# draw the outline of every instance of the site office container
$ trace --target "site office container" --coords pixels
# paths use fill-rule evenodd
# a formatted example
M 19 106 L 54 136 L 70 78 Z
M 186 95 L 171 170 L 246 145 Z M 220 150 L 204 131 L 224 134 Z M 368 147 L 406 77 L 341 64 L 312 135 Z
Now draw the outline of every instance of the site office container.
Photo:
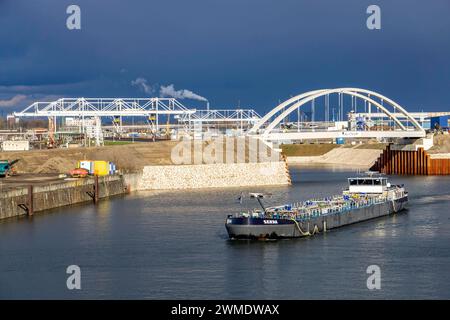
M 77 168 L 82 168 L 88 170 L 88 171 L 90 175 L 94 175 L 103 176 L 111 174 L 111 175 L 116 173 L 116 165 L 112 162 L 105 161 L 101 160 L 94 160 L 96 161 L 88 160 L 84 160 L 82 161 L 78 161 Z
M 431 117 L 430 120 L 430 129 L 435 129 L 436 126 L 438 126 L 441 128 L 447 128 L 449 127 L 448 123 L 449 117 L 447 116 L 438 116 L 436 117 Z
M 88 172 L 90 175 L 94 174 L 94 161 L 88 160 L 84 160 L 82 161 L 78 161 L 77 168 L 82 168 L 88 170 Z
M 113 175 L 114 174 L 116 173 L 116 166 L 113 162 L 109 162 L 109 174 Z
M 21 141 L 23 140 L 17 141 L 19 140 L 6 140 L 1 143 L 2 150 L 5 151 L 26 151 L 30 150 L 30 145 L 29 141 L 25 140 Z
M 109 174 L 110 170 L 109 169 L 109 162 L 105 161 L 94 161 L 94 175 L 100 176 L 104 176 Z

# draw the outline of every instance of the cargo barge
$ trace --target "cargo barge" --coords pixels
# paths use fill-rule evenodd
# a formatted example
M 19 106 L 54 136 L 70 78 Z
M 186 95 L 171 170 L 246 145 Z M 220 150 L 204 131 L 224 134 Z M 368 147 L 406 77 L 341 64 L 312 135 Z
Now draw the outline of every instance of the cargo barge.
M 250 194 L 251 198 L 256 198 L 262 208 L 227 216 L 225 226 L 230 239 L 266 239 L 295 238 L 309 236 L 332 229 L 396 213 L 406 208 L 408 200 L 408 194 L 402 185 L 391 185 L 386 177 L 370 175 L 348 179 L 348 187 L 342 194 L 320 199 L 313 199 L 296 203 L 265 208 L 261 200 L 265 195 L 254 193 Z

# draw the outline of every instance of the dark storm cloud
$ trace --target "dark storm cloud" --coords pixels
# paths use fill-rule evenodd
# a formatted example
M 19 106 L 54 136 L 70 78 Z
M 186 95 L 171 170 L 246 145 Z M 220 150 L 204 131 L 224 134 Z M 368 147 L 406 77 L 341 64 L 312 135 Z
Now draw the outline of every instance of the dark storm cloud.
M 350 0 L 333 1 L 267 0 L 196 0 L 190 1 L 172 0 L 134 1 L 128 2 L 116 0 L 76 0 L 0 1 L 0 98 L 10 99 L 19 94 L 29 95 L 94 96 L 138 96 L 142 94 L 138 87 L 130 85 L 134 79 L 144 78 L 150 86 L 157 84 L 189 90 L 211 99 L 212 105 L 227 106 L 236 104 L 237 100 L 265 111 L 275 104 L 278 100 L 309 89 L 350 85 L 378 90 L 412 109 L 426 108 L 428 104 L 435 109 L 446 108 L 450 95 L 448 88 L 450 84 L 450 20 L 446 17 L 450 10 L 450 3 L 446 0 L 437 0 L 430 2 L 416 0 L 380 1 Z M 382 30 L 370 32 L 366 27 L 366 7 L 374 3 L 380 5 L 382 12 Z M 68 4 L 79 4 L 82 10 L 82 30 L 70 31 L 65 28 Z M 17 92 L 17 86 L 25 86 L 33 91 Z

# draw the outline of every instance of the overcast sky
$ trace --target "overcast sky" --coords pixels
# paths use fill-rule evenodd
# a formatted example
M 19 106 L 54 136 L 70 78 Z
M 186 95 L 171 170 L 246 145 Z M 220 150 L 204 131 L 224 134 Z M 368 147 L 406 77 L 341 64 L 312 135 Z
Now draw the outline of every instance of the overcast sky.
M 206 97 L 213 107 L 235 107 L 239 100 L 242 107 L 252 107 L 263 113 L 287 97 L 312 89 L 351 86 L 372 89 L 390 97 L 411 110 L 450 110 L 450 0 L 395 0 L 381 1 L 369 0 L 175 0 L 0 0 L 0 111 L 21 108 L 35 100 L 48 100 L 60 97 L 141 97 L 160 94 L 161 88 L 179 94 L 196 94 L 195 98 Z M 78 4 L 81 8 L 82 30 L 71 31 L 66 28 L 66 7 L 71 4 Z M 381 6 L 382 30 L 369 30 L 366 26 L 366 9 L 371 3 Z M 189 106 L 204 106 L 203 102 L 185 98 L 182 102 Z

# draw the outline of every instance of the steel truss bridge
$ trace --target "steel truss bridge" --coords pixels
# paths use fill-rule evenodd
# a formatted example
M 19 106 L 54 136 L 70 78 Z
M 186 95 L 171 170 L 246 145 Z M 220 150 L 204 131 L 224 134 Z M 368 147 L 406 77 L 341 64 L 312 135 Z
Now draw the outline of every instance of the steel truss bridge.
M 191 122 L 214 123 L 226 122 L 245 123 L 253 125 L 261 118 L 259 114 L 252 109 L 238 109 L 230 110 L 226 109 L 216 110 L 204 110 L 190 109 L 184 106 L 181 102 L 174 98 L 63 98 L 50 102 L 35 102 L 20 112 L 16 112 L 12 115 L 19 118 L 24 117 L 46 117 L 50 118 L 59 117 L 74 117 L 78 118 L 103 117 L 147 117 L 154 116 L 157 128 L 159 115 L 164 115 L 168 116 L 173 115 L 179 122 L 187 124 Z
M 17 117 L 93 117 L 97 116 L 101 117 L 112 116 L 147 116 L 161 114 L 193 114 L 196 110 L 191 110 L 183 106 L 180 102 L 173 98 L 62 98 L 52 102 L 36 102 L 31 105 L 22 111 L 13 114 Z
M 220 109 L 218 110 L 198 110 L 193 114 L 183 115 L 179 121 L 184 123 L 188 123 L 192 122 L 195 124 L 207 125 L 210 124 L 228 124 L 232 123 L 241 127 L 241 130 L 244 126 L 246 127 L 250 127 L 254 125 L 259 121 L 261 117 L 255 110 L 251 109 Z
M 346 137 L 359 138 L 418 138 L 425 137 L 426 133 L 418 121 L 399 104 L 385 96 L 373 91 L 357 88 L 337 88 L 333 89 L 322 89 L 311 91 L 297 95 L 281 103 L 261 118 L 250 130 L 248 134 L 266 141 L 300 140 L 305 139 L 322 139 Z M 389 129 L 373 130 L 369 128 L 364 130 L 340 129 L 327 128 L 327 130 L 313 130 L 301 131 L 298 127 L 296 131 L 292 130 L 280 129 L 280 126 L 291 113 L 296 112 L 310 103 L 313 113 L 316 100 L 324 99 L 325 105 L 325 121 L 329 121 L 330 99 L 330 95 L 337 95 L 339 103 L 337 107 L 340 110 L 341 118 L 344 113 L 344 96 L 350 96 L 353 110 L 358 101 L 363 101 L 364 105 L 370 110 L 374 108 L 380 113 L 391 120 L 392 124 Z

